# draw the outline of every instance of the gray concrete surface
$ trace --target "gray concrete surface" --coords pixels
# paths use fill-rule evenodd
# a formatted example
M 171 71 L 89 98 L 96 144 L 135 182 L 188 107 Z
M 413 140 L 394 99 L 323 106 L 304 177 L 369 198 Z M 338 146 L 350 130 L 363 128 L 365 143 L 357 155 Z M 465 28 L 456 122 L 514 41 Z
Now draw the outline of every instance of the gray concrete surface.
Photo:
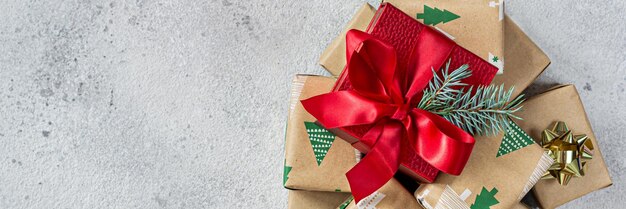
M 138 1 L 27 0 L 0 2 L 0 208 L 285 208 L 287 191 L 281 188 L 284 126 L 291 78 L 295 73 L 326 74 L 316 63 L 319 54 L 361 4 L 362 0 L 324 1 L 253 1 L 231 0 L 191 1 Z M 513 0 L 508 2 L 507 11 L 550 56 L 554 62 L 532 89 L 537 91 L 555 83 L 574 83 L 578 87 L 615 183 L 613 187 L 586 196 L 562 208 L 624 208 L 626 160 L 626 127 L 626 47 L 625 2 L 621 0 L 593 1 Z

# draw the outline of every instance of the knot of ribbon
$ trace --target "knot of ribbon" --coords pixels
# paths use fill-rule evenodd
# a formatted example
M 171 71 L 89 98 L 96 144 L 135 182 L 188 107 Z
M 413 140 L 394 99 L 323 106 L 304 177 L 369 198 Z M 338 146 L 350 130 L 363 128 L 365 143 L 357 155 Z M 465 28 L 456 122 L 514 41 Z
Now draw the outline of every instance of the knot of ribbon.
M 402 140 L 407 140 L 410 147 L 419 156 L 438 170 L 454 175 L 460 174 L 470 156 L 474 143 L 474 138 L 469 134 L 438 115 L 416 108 L 423 90 L 433 77 L 433 65 L 427 66 L 423 63 L 414 64 L 412 69 L 402 69 L 398 66 L 398 59 L 394 47 L 364 32 L 352 30 L 347 33 L 347 76 L 353 88 L 318 95 L 302 101 L 304 108 L 324 126 L 329 129 L 369 124 L 374 125 L 359 140 L 371 148 L 364 158 L 346 174 L 354 197 L 357 202 L 376 191 L 392 178 L 400 166 L 400 152 Z M 429 57 L 423 55 L 417 57 Z

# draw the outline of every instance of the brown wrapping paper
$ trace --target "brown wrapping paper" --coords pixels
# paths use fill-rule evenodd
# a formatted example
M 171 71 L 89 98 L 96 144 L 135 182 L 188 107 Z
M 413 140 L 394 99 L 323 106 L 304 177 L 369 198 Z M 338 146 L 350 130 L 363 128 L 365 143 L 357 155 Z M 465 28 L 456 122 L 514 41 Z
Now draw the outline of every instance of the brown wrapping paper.
M 348 193 L 324 192 L 303 191 L 297 190 L 290 190 L 288 200 L 288 209 L 334 209 L 346 199 L 351 195 Z
M 505 34 L 504 53 L 507 58 L 504 74 L 496 75 L 492 83 L 495 84 L 504 84 L 507 88 L 511 86 L 515 86 L 514 96 L 519 94 L 537 78 L 550 63 L 549 58 L 541 50 L 511 19 L 505 16 L 504 23 Z M 334 76 L 338 76 L 341 72 L 346 64 L 345 51 L 345 38 L 346 32 L 350 29 L 366 30 L 369 23 L 375 13 L 375 9 L 366 4 L 358 11 L 340 35 L 333 40 L 333 41 L 321 55 L 319 63 Z M 401 5 L 397 5 L 400 10 L 405 10 Z
M 337 207 L 337 209 L 368 209 L 372 208 L 381 209 L 419 209 L 421 208 L 415 199 L 410 192 L 405 189 L 396 179 L 392 179 L 384 185 L 376 192 L 360 201 L 358 204 L 353 200 L 350 199 L 346 200 L 351 202 L 345 207 Z
M 288 122 L 286 133 L 284 187 L 291 189 L 297 189 L 315 191 L 326 191 L 349 192 L 350 188 L 345 173 L 355 165 L 360 158 L 360 153 L 355 150 L 350 144 L 335 136 L 330 147 L 326 149 L 320 148 L 313 148 L 316 140 L 321 138 L 310 137 L 306 127 L 305 122 L 314 122 L 317 120 L 305 110 L 299 100 L 325 93 L 330 92 L 335 82 L 334 78 L 320 76 L 298 75 L 293 79 Z M 326 153 L 321 161 L 315 156 L 321 153 Z
M 528 209 L 530 208 L 522 203 L 518 203 L 514 205 L 511 209 Z
M 504 134 L 490 137 L 482 136 L 475 137 L 476 143 L 469 160 L 461 175 L 456 176 L 441 174 L 433 184 L 422 184 L 414 194 L 424 208 L 469 208 L 473 204 L 484 204 L 498 200 L 488 206 L 492 209 L 508 209 L 519 203 L 523 197 L 539 179 L 552 163 L 552 159 L 547 155 L 539 145 L 532 142 L 528 145 L 503 155 L 499 155 Z M 524 120 L 533 120 L 528 117 Z
M 542 207 L 547 209 L 554 208 L 589 193 L 612 185 L 612 182 L 603 158 L 602 153 L 587 117 L 583 106 L 575 87 L 573 85 L 559 86 L 530 99 L 525 103 L 524 109 L 517 114 L 526 120 L 518 122 L 519 126 L 525 130 L 537 141 L 541 140 L 541 131 L 552 126 L 555 121 L 564 121 L 572 131 L 577 134 L 587 134 L 592 141 L 594 148 L 593 159 L 587 161 L 587 170 L 584 177 L 573 177 L 567 186 L 562 186 L 554 179 L 540 180 L 533 189 L 536 199 Z
M 492 84 L 504 84 L 506 88 L 510 88 L 511 86 L 515 86 L 514 96 L 518 95 L 536 79 L 548 66 L 551 62 L 547 55 L 532 41 L 512 19 L 506 16 L 504 20 L 505 32 L 505 49 L 504 53 L 507 58 L 505 69 L 505 73 L 494 77 Z
M 424 24 L 429 25 L 441 32 L 460 45 L 499 68 L 499 74 L 502 73 L 502 68 L 504 64 L 504 31 L 503 27 L 504 11 L 504 5 L 503 0 L 475 0 L 469 1 L 447 0 L 382 0 L 390 3 Z

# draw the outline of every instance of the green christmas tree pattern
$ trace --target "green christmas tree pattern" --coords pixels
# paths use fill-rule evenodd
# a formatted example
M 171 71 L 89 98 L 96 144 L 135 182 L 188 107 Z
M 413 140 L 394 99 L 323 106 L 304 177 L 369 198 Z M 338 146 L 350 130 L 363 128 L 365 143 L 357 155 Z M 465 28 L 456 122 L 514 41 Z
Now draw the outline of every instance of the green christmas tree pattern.
M 290 166 L 284 165 L 283 181 L 283 185 L 286 185 L 286 183 L 289 177 L 288 176 L 290 172 L 292 169 L 292 167 Z
M 532 144 L 535 143 L 533 139 L 518 126 L 514 123 L 511 123 L 511 126 L 506 130 L 497 154 L 496 157 L 499 157 L 520 149 Z
M 319 166 L 322 162 L 335 139 L 335 135 L 323 128 L 312 122 L 305 122 L 305 127 L 309 137 L 318 165 Z
M 460 16 L 453 13 L 447 10 L 441 10 L 437 8 L 432 8 L 426 5 L 424 5 L 424 13 L 418 13 L 417 15 L 417 19 L 422 19 L 424 20 L 424 24 L 434 26 L 440 23 L 445 23 L 449 22 L 458 18 L 460 18 Z
M 473 209 L 490 209 L 490 207 L 495 205 L 499 203 L 499 202 L 495 197 L 495 196 L 498 191 L 495 187 L 490 191 L 489 191 L 484 187 L 483 187 L 480 194 L 476 196 L 476 200 L 475 200 L 474 204 L 472 204 L 470 208 Z

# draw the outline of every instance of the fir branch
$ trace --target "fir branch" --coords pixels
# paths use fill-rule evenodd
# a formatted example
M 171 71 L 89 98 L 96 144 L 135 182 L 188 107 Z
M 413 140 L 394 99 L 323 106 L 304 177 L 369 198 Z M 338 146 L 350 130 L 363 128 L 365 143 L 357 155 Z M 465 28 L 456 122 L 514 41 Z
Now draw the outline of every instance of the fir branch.
M 468 70 L 468 65 L 463 65 L 450 73 L 449 70 L 450 61 L 448 61 L 444 69 L 442 69 L 442 76 L 434 76 L 432 80 L 428 83 L 428 88 L 423 91 L 423 95 L 421 100 L 418 105 L 418 108 L 426 110 L 431 109 L 437 109 L 446 106 L 449 100 L 454 99 L 454 95 L 461 93 L 458 87 L 464 86 L 468 85 L 467 84 L 459 82 L 463 79 L 467 78 L 471 76 L 471 71 Z M 437 75 L 434 69 L 432 69 L 433 75 Z
M 486 135 L 494 135 L 510 126 L 511 118 L 522 119 L 514 114 L 522 108 L 521 103 L 524 101 L 523 94 L 511 100 L 511 98 L 514 88 L 506 90 L 503 85 L 499 86 L 492 85 L 486 86 L 480 86 L 474 89 L 471 87 L 466 90 L 457 88 L 468 85 L 459 81 L 472 75 L 466 64 L 451 72 L 448 71 L 449 65 L 449 61 L 444 68 L 441 76 L 435 76 L 429 83 L 428 88 L 424 90 L 424 94 L 418 106 L 418 108 L 437 114 L 464 130 L 471 134 Z

